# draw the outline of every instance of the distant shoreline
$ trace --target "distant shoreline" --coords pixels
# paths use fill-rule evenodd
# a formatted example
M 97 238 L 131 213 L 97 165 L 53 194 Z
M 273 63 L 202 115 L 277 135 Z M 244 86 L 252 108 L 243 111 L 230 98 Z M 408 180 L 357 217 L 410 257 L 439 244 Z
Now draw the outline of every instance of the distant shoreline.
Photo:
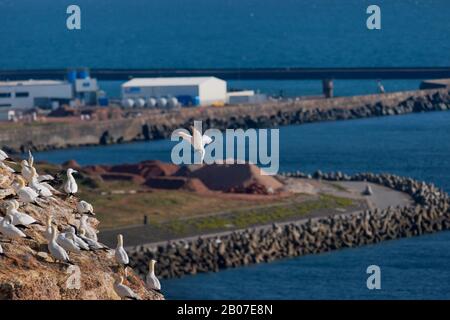
M 174 130 L 181 127 L 185 128 L 191 126 L 194 120 L 202 120 L 206 127 L 223 130 L 227 128 L 266 128 L 315 122 L 343 120 L 424 112 L 450 110 L 450 97 L 448 89 L 422 90 L 370 95 L 293 101 L 289 102 L 270 102 L 259 105 L 247 105 L 237 106 L 189 108 L 166 112 L 149 112 L 143 109 L 141 116 L 132 118 L 116 119 L 97 121 L 80 121 L 72 123 L 63 123 L 1 124 L 0 144 L 1 148 L 12 153 L 20 153 L 28 150 L 41 151 L 88 146 L 94 146 L 153 140 L 168 138 Z

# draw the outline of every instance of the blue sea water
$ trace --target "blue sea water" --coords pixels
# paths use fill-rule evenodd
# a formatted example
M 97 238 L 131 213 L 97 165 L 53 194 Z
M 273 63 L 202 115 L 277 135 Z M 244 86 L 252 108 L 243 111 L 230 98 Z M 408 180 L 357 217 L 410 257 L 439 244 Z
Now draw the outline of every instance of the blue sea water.
M 374 2 L 366 0 L 266 0 L 262 1 L 252 0 L 75 0 L 0 0 L 0 69 L 88 67 L 122 68 L 193 67 L 259 67 L 450 66 L 449 10 L 450 2 L 446 0 L 376 0 L 382 11 L 382 30 L 370 31 L 365 27 L 367 6 Z M 285 260 L 226 271 L 162 281 L 167 298 L 172 299 L 289 299 L 343 298 L 450 299 L 450 232 L 442 232 L 434 235 L 388 242 L 377 245 Z M 450 192 L 450 113 L 431 113 L 394 117 L 281 127 L 280 170 L 324 171 L 339 170 L 350 173 L 358 171 L 390 172 L 432 182 Z M 147 159 L 168 160 L 172 143 L 167 140 L 112 146 L 55 151 L 35 154 L 37 159 L 59 163 L 74 158 L 82 164 L 134 162 Z M 313 81 L 231 81 L 229 87 L 255 89 L 268 94 L 299 95 L 316 95 L 321 93 L 321 83 Z M 374 81 L 335 81 L 336 95 L 366 94 L 376 92 Z M 66 30 L 66 7 L 74 3 L 80 5 L 82 12 L 82 31 Z M 366 290 L 366 267 L 371 264 L 380 265 L 382 272 L 382 291 Z M 383 81 L 387 92 L 417 88 L 420 79 L 408 81 Z M 119 83 L 101 83 L 110 96 L 119 96 Z
M 307 67 L 450 66 L 450 41 L 448 34 L 450 23 L 447 14 L 450 8 L 450 2 L 446 0 L 380 0 L 375 3 L 381 7 L 382 30 L 371 31 L 366 28 L 366 8 L 374 2 L 367 0 L 266 0 L 262 1 L 254 0 L 76 0 L 0 0 L 0 69 L 89 67 L 134 68 L 183 67 L 187 68 L 218 67 Z M 228 87 L 253 89 L 272 95 L 321 95 L 321 83 L 317 81 L 231 81 Z M 377 89 L 375 81 L 335 81 L 335 95 L 374 93 Z M 81 31 L 69 31 L 66 27 L 66 7 L 75 3 L 81 7 Z M 417 88 L 419 81 L 384 81 L 387 92 Z M 101 83 L 110 97 L 119 97 L 119 83 Z
M 283 260 L 271 263 L 224 271 L 216 274 L 205 274 L 161 281 L 168 299 L 361 299 L 450 299 L 450 231 L 432 235 L 387 242 L 372 246 Z M 280 161 L 281 171 L 301 170 L 305 172 L 339 170 L 349 173 L 364 171 L 395 173 L 434 183 L 450 193 L 450 111 L 407 115 L 280 127 Z M 100 147 L 91 147 L 36 153 L 35 159 L 59 163 L 73 158 L 81 164 L 117 163 L 132 162 L 148 159 L 170 160 L 170 153 L 173 142 L 165 140 Z M 382 290 L 370 292 L 366 287 L 366 268 L 373 264 L 380 266 L 382 271 Z

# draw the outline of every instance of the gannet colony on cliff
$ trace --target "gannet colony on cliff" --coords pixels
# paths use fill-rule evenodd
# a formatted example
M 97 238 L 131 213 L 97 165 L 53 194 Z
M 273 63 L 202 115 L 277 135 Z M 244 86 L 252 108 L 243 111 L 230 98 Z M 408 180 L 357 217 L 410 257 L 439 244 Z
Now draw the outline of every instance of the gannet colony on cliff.
M 88 251 L 97 255 L 98 259 L 107 259 L 99 256 L 99 252 L 106 251 L 110 253 L 109 257 L 114 257 L 110 264 L 111 270 L 118 265 L 117 271 L 112 271 L 114 280 L 111 284 L 117 296 L 123 299 L 140 299 L 139 295 L 122 282 L 129 276 L 127 270 L 129 262 L 128 255 L 123 246 L 123 235 L 118 235 L 117 248 L 113 250 L 98 241 L 96 229 L 89 224 L 89 217 L 95 215 L 93 205 L 83 200 L 78 200 L 74 196 L 78 191 L 78 186 L 73 174 L 78 172 L 70 168 L 66 171 L 67 179 L 60 192 L 52 184 L 54 177 L 50 175 L 39 175 L 34 165 L 34 159 L 30 151 L 27 160 L 23 160 L 19 163 L 10 158 L 7 153 L 0 149 L 0 189 L 7 189 L 11 192 L 4 197 L 6 208 L 5 216 L 0 216 L 0 259 L 14 259 L 14 246 L 24 246 L 35 247 L 43 244 L 26 233 L 30 231 L 41 232 L 50 258 L 50 263 L 57 264 L 62 268 L 69 268 L 77 266 L 72 257 Z M 40 209 L 49 204 L 62 202 L 69 203 L 75 208 L 72 213 L 76 223 L 60 229 L 54 223 L 54 211 L 40 218 L 36 216 L 36 206 Z M 156 261 L 152 260 L 150 264 L 149 272 L 145 280 L 145 286 L 148 291 L 152 290 L 160 292 L 161 287 L 159 281 L 155 275 L 154 268 Z M 14 166 L 20 167 L 20 172 L 15 172 Z M 31 245 L 29 241 L 36 242 Z

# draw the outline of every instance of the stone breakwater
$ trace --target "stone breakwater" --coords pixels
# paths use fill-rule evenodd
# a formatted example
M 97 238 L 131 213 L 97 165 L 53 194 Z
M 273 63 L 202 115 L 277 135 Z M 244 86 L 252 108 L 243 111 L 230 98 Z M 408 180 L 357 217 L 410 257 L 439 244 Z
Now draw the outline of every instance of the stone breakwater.
M 100 145 L 167 138 L 176 129 L 181 127 L 186 128 L 192 125 L 194 120 L 203 120 L 204 129 L 215 128 L 222 130 L 229 128 L 268 128 L 286 125 L 300 124 L 321 121 L 330 121 L 405 114 L 415 112 L 442 111 L 450 109 L 450 97 L 449 90 L 422 90 L 416 91 L 325 99 L 290 101 L 275 101 L 258 105 L 230 106 L 219 108 L 210 107 L 204 108 L 186 108 L 171 111 L 151 112 L 142 110 L 142 115 L 130 118 L 100 121 L 85 121 L 73 123 L 51 123 L 39 125 L 4 125 L 0 131 L 0 147 L 8 151 L 45 150 L 49 149 L 73 147 L 85 145 Z
M 342 248 L 355 247 L 403 237 L 410 237 L 450 229 L 450 213 L 449 198 L 447 194 L 433 185 L 407 178 L 386 174 L 363 173 L 350 176 L 339 172 L 325 174 L 319 171 L 310 176 L 299 172 L 285 174 L 290 177 L 313 178 L 334 181 L 366 181 L 382 185 L 409 194 L 416 203 L 408 207 L 390 207 L 384 210 L 376 209 L 368 211 L 302 220 L 297 222 L 242 230 L 219 236 L 203 237 L 190 241 L 179 240 L 155 246 L 149 245 L 139 246 L 129 250 L 131 265 L 139 274 L 144 275 L 147 271 L 147 264 L 150 259 L 157 259 L 159 275 L 164 278 L 170 278 L 202 272 L 215 272 L 221 269 L 237 267 L 255 263 L 269 262 L 277 259 L 319 253 Z

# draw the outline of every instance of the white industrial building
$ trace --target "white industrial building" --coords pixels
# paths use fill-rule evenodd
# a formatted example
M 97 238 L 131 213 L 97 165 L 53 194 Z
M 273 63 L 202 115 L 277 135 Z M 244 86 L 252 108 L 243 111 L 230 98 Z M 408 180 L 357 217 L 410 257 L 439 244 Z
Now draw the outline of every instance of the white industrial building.
M 226 82 L 215 77 L 173 77 L 171 78 L 136 78 L 127 82 L 122 85 L 122 97 L 124 106 L 142 105 L 142 101 L 145 101 L 145 105 L 164 107 L 167 105 L 173 105 L 192 106 L 199 105 L 203 106 L 226 103 L 227 97 L 227 86 Z
M 75 99 L 78 99 L 80 105 L 96 103 L 98 87 L 96 79 L 90 78 L 88 72 L 84 71 L 77 76 L 76 71 L 73 71 L 74 76 L 69 77 L 68 81 L 42 80 L 6 81 L 0 83 L 0 120 L 5 120 L 10 115 L 37 107 L 44 109 L 54 109 L 63 104 L 72 104 Z
M 24 81 L 12 81 L 0 82 L 0 120 L 6 120 L 17 113 L 17 111 L 24 111 L 36 107 L 51 108 L 59 105 L 63 103 L 68 103 L 73 97 L 73 89 L 70 83 L 61 81 L 45 80 L 28 80 Z

